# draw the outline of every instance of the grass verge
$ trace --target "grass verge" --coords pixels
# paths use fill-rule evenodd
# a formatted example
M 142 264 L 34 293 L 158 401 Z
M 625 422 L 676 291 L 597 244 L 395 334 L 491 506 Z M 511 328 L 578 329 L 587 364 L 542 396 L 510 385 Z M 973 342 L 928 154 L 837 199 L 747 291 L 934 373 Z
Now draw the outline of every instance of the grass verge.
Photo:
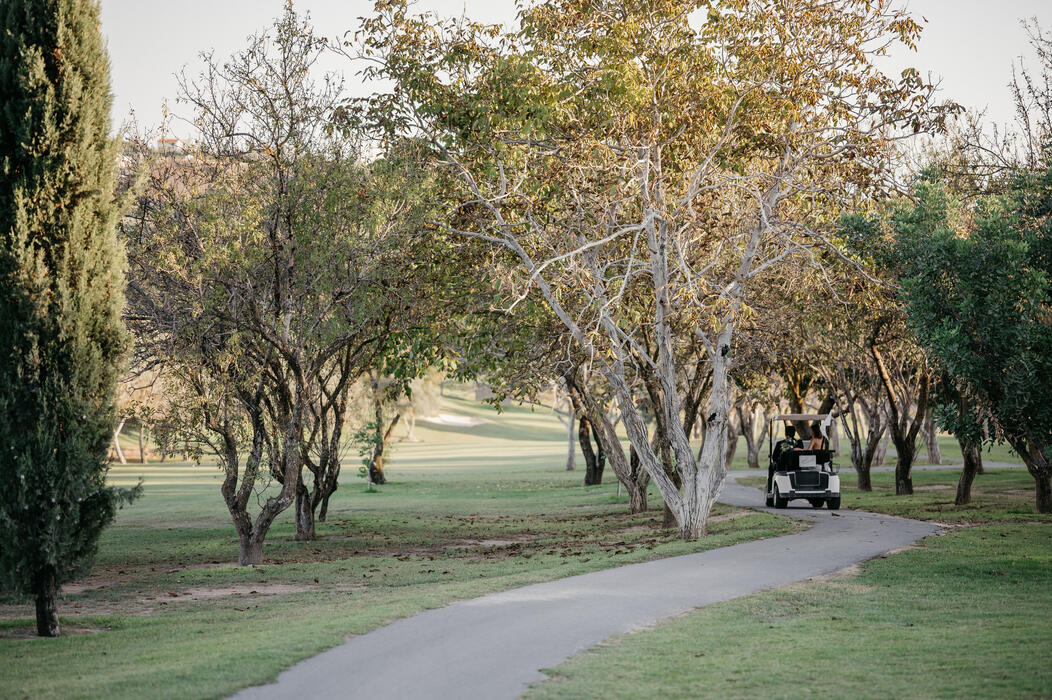
M 1035 515 L 1026 470 L 992 470 L 977 479 L 972 506 L 952 509 L 956 472 L 917 472 L 914 484 L 942 487 L 920 491 L 911 499 L 895 498 L 888 474 L 874 474 L 876 491 L 866 494 L 845 492 L 845 503 L 857 508 L 952 523 L 944 535 L 928 538 L 906 551 L 874 560 L 828 580 L 818 580 L 703 608 L 641 633 L 620 637 L 601 647 L 579 655 L 549 672 L 552 678 L 532 688 L 527 698 L 752 697 L 796 698 L 805 696 L 926 698 L 935 697 L 1049 697 L 1052 669 L 1044 661 L 1052 651 L 1052 629 L 1047 620 L 1052 598 L 1052 517 Z
M 53 640 L 32 638 L 32 606 L 10 597 L 0 601 L 0 697 L 222 697 L 248 685 L 267 682 L 293 663 L 390 621 L 459 599 L 634 562 L 703 550 L 793 531 L 801 526 L 771 515 L 718 507 L 707 538 L 690 544 L 659 528 L 660 511 L 631 516 L 614 483 L 585 489 L 581 484 L 584 471 L 565 472 L 565 432 L 550 414 L 511 407 L 502 418 L 475 403 L 450 397 L 445 410 L 487 421 L 473 429 L 417 425 L 422 442 L 400 444 L 387 472 L 391 483 L 370 494 L 361 482 L 349 478 L 332 501 L 328 523 L 319 524 L 317 542 L 296 543 L 289 512 L 270 531 L 263 567 L 235 567 L 236 541 L 219 493 L 216 467 L 176 464 L 119 466 L 110 473 L 116 483 L 133 483 L 143 475 L 147 494 L 104 533 L 96 568 L 90 579 L 65 588 L 59 610 L 67 636 Z

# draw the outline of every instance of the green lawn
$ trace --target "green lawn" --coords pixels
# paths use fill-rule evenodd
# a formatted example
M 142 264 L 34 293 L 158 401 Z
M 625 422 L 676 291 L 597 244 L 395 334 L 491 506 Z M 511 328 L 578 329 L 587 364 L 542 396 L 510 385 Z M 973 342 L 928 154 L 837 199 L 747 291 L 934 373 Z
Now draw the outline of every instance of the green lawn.
M 697 551 L 793 531 L 801 525 L 761 513 L 712 522 L 709 538 L 686 544 L 660 529 L 660 498 L 651 495 L 652 512 L 632 517 L 611 473 L 604 487 L 582 487 L 583 471 L 565 472 L 565 430 L 547 411 L 513 407 L 501 416 L 464 398 L 450 397 L 444 411 L 482 418 L 488 422 L 470 429 L 418 423 L 419 443 L 399 443 L 387 468 L 391 483 L 370 494 L 350 467 L 314 543 L 294 543 L 290 512 L 270 531 L 263 567 L 236 567 L 236 537 L 219 493 L 219 475 L 215 467 L 171 463 L 117 467 L 110 472 L 114 483 L 131 484 L 145 477 L 145 498 L 121 512 L 117 523 L 104 534 L 93 577 L 63 594 L 59 609 L 66 636 L 54 641 L 31 637 L 32 607 L 23 601 L 0 597 L 0 697 L 221 697 L 247 685 L 266 682 L 293 663 L 389 621 L 459 599 L 637 561 Z M 720 506 L 715 516 L 734 510 Z
M 845 505 L 952 524 L 942 536 L 930 537 L 906 551 L 874 560 L 828 580 L 809 582 L 704 608 L 643 632 L 618 638 L 606 645 L 574 657 L 549 672 L 554 678 L 533 687 L 528 698 L 743 697 L 792 697 L 1003 698 L 1052 697 L 1052 627 L 1048 620 L 1052 597 L 1052 517 L 1034 513 L 1032 480 L 1024 469 L 992 470 L 976 479 L 973 505 L 958 510 L 951 505 L 957 472 L 916 472 L 914 485 L 923 487 L 911 500 L 894 496 L 890 474 L 874 474 L 875 492 L 864 494 L 845 488 Z
M 843 507 L 874 511 L 918 519 L 949 523 L 980 523 L 998 521 L 1018 521 L 1027 522 L 1048 517 L 1036 515 L 1034 501 L 1035 482 L 1025 468 L 993 468 L 977 476 L 973 484 L 972 503 L 965 506 L 954 506 L 957 482 L 960 474 L 959 470 L 920 470 L 913 472 L 914 495 L 910 496 L 895 496 L 894 474 L 887 472 L 872 472 L 873 492 L 857 491 L 854 471 L 848 468 L 840 470 Z M 742 484 L 763 489 L 767 476 L 750 476 L 739 480 Z

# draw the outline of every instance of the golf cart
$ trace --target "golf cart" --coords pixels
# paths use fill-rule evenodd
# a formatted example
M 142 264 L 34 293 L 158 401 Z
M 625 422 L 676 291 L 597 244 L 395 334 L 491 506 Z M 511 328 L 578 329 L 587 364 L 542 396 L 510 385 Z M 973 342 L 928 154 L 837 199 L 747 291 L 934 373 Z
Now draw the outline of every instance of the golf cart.
M 807 499 L 815 509 L 825 505 L 831 510 L 839 509 L 841 501 L 839 470 L 833 463 L 833 458 L 837 453 L 838 444 L 836 426 L 832 415 L 804 414 L 784 414 L 770 418 L 767 425 L 769 448 L 769 474 L 765 496 L 767 507 L 784 508 L 794 499 Z M 776 453 L 775 424 L 786 421 L 799 422 L 821 421 L 823 434 L 828 440 L 828 449 L 781 449 Z

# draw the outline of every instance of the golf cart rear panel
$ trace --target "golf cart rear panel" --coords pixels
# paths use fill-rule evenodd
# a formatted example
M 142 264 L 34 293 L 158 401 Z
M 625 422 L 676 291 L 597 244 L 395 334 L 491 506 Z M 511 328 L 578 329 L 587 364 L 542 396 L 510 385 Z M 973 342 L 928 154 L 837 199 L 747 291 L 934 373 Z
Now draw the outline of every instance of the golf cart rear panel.
M 772 417 L 768 424 L 769 450 L 769 477 L 765 497 L 766 505 L 784 509 L 791 500 L 806 499 L 816 508 L 825 505 L 831 509 L 839 508 L 841 497 L 838 470 L 833 461 L 838 446 L 835 423 L 832 415 L 804 414 L 789 414 Z M 799 448 L 785 449 L 776 458 L 774 452 L 774 424 L 779 421 L 818 421 L 822 423 L 823 436 L 827 439 L 829 449 L 808 450 Z

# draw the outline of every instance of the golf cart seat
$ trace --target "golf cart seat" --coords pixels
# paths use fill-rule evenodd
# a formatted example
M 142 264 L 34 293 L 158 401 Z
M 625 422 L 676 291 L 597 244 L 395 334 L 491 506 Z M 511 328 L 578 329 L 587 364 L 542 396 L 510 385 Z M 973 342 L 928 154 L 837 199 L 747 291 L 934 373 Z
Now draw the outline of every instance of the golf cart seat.
M 801 469 L 819 469 L 832 462 L 832 450 L 788 450 L 779 455 L 778 471 L 797 471 Z

